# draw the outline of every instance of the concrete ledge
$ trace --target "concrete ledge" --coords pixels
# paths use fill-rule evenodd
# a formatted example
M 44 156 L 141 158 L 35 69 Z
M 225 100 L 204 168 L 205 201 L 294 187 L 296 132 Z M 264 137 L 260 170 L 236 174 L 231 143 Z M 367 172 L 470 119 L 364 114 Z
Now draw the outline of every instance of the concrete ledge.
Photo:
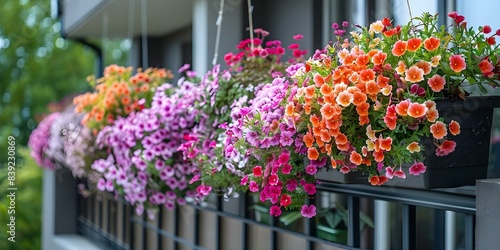
M 53 242 L 54 250 L 79 250 L 83 249 L 88 250 L 101 250 L 103 249 L 99 247 L 91 242 L 86 238 L 80 235 L 57 235 L 53 237 Z

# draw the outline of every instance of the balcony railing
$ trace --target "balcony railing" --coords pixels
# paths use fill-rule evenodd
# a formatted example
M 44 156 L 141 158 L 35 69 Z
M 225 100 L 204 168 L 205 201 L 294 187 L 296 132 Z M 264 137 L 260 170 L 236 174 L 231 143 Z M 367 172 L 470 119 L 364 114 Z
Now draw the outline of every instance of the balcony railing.
M 318 186 L 318 193 L 313 201 L 319 209 L 341 204 L 346 207 L 347 213 L 346 222 L 343 230 L 347 231 L 347 237 L 329 237 L 336 233 L 318 218 L 312 219 L 299 218 L 291 225 L 287 225 L 275 218 L 268 216 L 264 206 L 259 206 L 263 211 L 257 210 L 251 196 L 244 195 L 224 202 L 221 197 L 215 197 L 205 204 L 181 206 L 173 211 L 160 209 L 155 220 L 147 220 L 146 215 L 136 216 L 130 206 L 114 199 L 111 194 L 80 198 L 78 224 L 79 232 L 108 249 L 285 249 L 439 249 L 474 249 L 475 194 L 474 187 L 468 187 L 448 189 L 420 190 L 389 187 L 373 187 L 368 185 L 324 183 Z M 360 227 L 360 222 L 367 216 L 374 219 L 374 228 Z

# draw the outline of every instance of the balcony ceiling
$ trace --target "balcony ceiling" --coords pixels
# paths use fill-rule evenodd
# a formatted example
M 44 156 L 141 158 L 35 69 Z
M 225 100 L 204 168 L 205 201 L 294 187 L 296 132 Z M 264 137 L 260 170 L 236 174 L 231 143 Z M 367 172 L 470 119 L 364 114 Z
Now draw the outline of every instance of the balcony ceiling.
M 61 18 L 65 36 L 71 38 L 126 38 L 132 36 L 140 36 L 143 31 L 141 21 L 141 12 L 142 0 L 89 0 L 85 1 L 77 0 L 63 0 L 61 5 L 62 13 Z M 147 34 L 150 36 L 161 36 L 189 26 L 192 22 L 193 0 L 145 0 L 146 4 L 147 20 Z M 132 5 L 133 11 L 129 12 Z

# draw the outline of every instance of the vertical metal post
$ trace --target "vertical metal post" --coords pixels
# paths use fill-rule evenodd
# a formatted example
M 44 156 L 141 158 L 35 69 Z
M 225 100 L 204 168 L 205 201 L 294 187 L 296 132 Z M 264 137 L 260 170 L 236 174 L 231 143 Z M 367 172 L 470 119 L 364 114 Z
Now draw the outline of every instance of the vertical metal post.
M 403 204 L 403 222 L 402 220 L 403 226 L 402 224 L 403 230 L 403 250 L 415 250 L 416 248 L 416 228 L 415 230 L 416 224 L 416 207 L 412 205 Z
M 474 248 L 474 238 L 475 224 L 475 220 L 474 215 L 469 214 L 465 214 L 465 249 L 468 250 L 473 250 Z
M 348 206 L 348 218 L 349 216 L 348 225 L 348 245 L 354 247 L 360 247 L 360 225 L 359 214 L 360 208 L 359 197 L 357 197 L 349 195 L 347 198 Z
M 158 218 L 158 222 L 157 224 L 158 230 L 156 231 L 157 235 L 157 249 L 163 249 L 163 237 L 160 233 L 159 230 L 163 229 L 163 212 L 164 206 L 160 206 L 158 214 L 157 213 Z

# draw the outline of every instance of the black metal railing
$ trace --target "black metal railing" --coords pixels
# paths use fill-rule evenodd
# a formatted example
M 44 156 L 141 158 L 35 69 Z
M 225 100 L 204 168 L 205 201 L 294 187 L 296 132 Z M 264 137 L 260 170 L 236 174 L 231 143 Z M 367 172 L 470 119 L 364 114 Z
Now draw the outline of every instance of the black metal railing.
M 336 200 L 346 206 L 347 214 L 347 221 L 346 225 L 347 239 L 343 240 L 329 239 L 324 232 L 320 234 L 317 219 L 298 218 L 294 229 L 275 218 L 267 217 L 265 212 L 259 212 L 252 208 L 254 204 L 252 197 L 245 195 L 239 198 L 224 202 L 221 197 L 213 197 L 211 202 L 201 205 L 189 205 L 170 211 L 161 208 L 154 221 L 148 220 L 145 215 L 136 217 L 132 208 L 121 201 L 117 201 L 109 194 L 80 199 L 79 232 L 106 249 L 241 249 L 291 249 L 295 246 L 299 249 L 372 249 L 377 240 L 373 236 L 374 229 L 361 228 L 360 223 L 363 219 L 360 211 L 364 211 L 369 217 L 373 218 L 373 201 L 386 201 L 394 205 L 390 217 L 397 217 L 397 223 L 387 234 L 400 235 L 399 242 L 391 242 L 393 249 L 442 249 L 445 243 L 445 227 L 444 212 L 451 211 L 463 216 L 463 225 L 458 229 L 461 241 L 459 245 L 464 249 L 474 249 L 475 190 L 458 188 L 452 189 L 420 190 L 386 187 L 376 187 L 360 184 L 346 184 L 324 183 L 317 186 L 318 194 L 313 201 L 320 207 L 319 203 L 326 201 L 319 194 L 329 194 L 340 198 Z M 420 211 L 426 209 L 433 212 L 433 218 L 430 225 L 434 232 L 432 241 L 426 245 L 417 232 L 417 227 L 423 222 L 419 217 Z

